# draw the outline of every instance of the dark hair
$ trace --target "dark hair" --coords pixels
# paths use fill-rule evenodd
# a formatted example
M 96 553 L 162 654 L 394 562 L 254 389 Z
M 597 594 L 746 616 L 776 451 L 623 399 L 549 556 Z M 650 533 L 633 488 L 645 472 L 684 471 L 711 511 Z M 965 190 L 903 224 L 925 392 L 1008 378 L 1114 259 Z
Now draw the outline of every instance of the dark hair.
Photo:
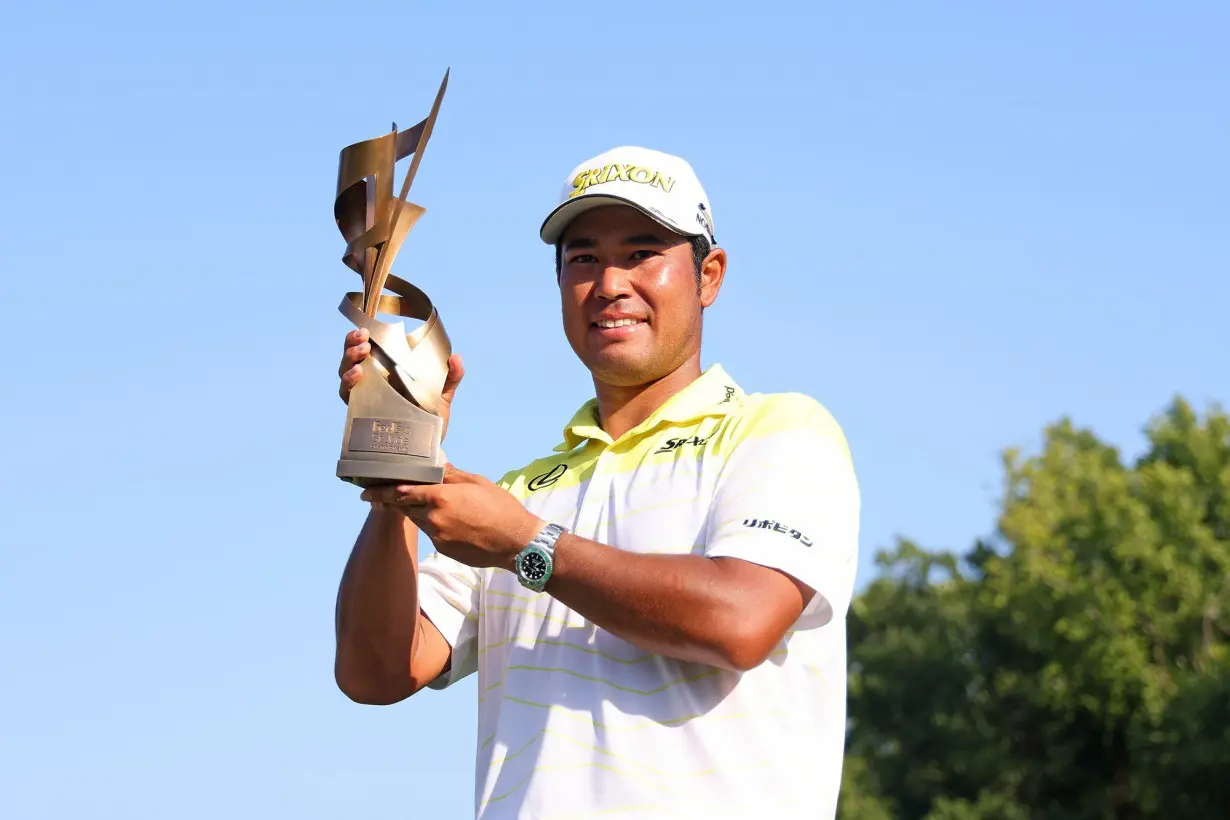
M 712 249 L 706 236 L 700 235 L 687 237 L 691 247 L 697 284 L 700 285 L 703 264 Z M 558 278 L 562 272 L 562 242 L 555 242 L 555 267 Z

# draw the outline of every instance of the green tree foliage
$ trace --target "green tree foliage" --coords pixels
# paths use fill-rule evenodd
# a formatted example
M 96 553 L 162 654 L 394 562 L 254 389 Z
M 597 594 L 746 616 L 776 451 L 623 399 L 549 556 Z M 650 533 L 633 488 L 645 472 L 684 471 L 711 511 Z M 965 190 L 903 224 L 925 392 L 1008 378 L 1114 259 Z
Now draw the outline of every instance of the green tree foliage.
M 1148 447 L 1134 463 L 1126 463 L 1118 451 L 1066 419 L 1048 428 L 1037 455 L 1004 454 L 1005 494 L 993 535 L 962 554 L 932 553 L 905 539 L 877 557 L 881 573 L 854 602 L 851 613 L 850 733 L 840 816 L 844 820 L 996 820 L 1230 817 L 1230 417 L 1216 407 L 1202 418 L 1180 399 L 1146 427 Z

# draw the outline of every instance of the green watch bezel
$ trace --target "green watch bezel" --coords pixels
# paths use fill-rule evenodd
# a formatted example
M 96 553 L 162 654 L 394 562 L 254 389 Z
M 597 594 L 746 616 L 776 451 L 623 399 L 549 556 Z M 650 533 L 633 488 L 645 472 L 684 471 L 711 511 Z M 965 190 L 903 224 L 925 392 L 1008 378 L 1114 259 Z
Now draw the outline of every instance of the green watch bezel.
M 552 575 L 554 567 L 554 549 L 560 537 L 570 531 L 567 527 L 554 523 L 547 523 L 542 529 L 517 555 L 514 560 L 515 575 L 522 586 L 536 592 L 543 592 L 547 583 Z M 525 577 L 522 567 L 524 558 L 532 554 L 540 556 L 547 566 L 543 578 L 539 581 L 532 581 Z
M 529 589 L 541 592 L 550 578 L 553 570 L 553 556 L 549 551 L 536 544 L 529 544 L 515 557 L 515 567 L 517 576 L 520 583 Z M 532 581 L 525 576 L 523 569 L 523 559 L 532 554 L 540 556 L 543 560 L 546 566 L 542 579 L 538 581 Z

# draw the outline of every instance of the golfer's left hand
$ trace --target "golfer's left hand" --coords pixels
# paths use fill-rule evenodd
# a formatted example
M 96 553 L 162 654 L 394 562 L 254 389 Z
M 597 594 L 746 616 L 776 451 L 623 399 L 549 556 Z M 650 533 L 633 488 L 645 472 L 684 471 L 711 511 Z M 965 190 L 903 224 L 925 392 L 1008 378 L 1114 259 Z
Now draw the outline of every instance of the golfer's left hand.
M 471 567 L 494 567 L 512 569 L 514 556 L 537 535 L 545 523 L 528 511 L 507 491 L 485 478 L 457 469 L 450 464 L 446 466 L 443 483 L 438 485 L 404 485 L 370 488 L 363 492 L 362 498 L 374 504 L 398 509 L 430 538 L 439 552 Z

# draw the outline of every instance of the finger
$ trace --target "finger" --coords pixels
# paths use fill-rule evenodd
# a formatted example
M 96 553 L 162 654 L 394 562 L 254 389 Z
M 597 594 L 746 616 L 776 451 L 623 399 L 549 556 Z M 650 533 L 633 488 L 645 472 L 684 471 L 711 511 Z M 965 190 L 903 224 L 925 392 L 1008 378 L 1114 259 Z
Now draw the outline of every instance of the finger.
M 360 495 L 363 501 L 407 507 L 431 506 L 434 501 L 435 487 L 430 485 L 387 485 L 368 488 Z
M 363 342 L 353 345 L 348 345 L 344 352 L 339 369 L 339 375 L 344 375 L 369 356 L 371 352 L 371 347 L 370 342 Z
M 436 530 L 431 524 L 429 520 L 429 508 L 425 507 L 411 507 L 401 506 L 396 508 L 419 529 L 430 537 L 436 534 Z
M 388 505 L 397 498 L 391 487 L 377 486 L 363 489 L 359 498 L 363 501 L 368 502 L 378 506 L 384 506 Z
M 453 354 L 448 361 L 448 372 L 441 393 L 443 401 L 451 403 L 457 388 L 465 374 L 464 365 L 460 354 Z
M 356 364 L 349 369 L 342 372 L 340 377 L 339 394 L 343 402 L 348 403 L 352 391 L 362 379 L 362 370 L 361 366 Z
M 360 365 L 356 365 L 341 374 L 341 380 L 343 389 L 348 392 L 362 379 L 362 369 Z
M 444 469 L 442 483 L 447 484 L 467 483 L 473 480 L 472 475 L 456 467 L 450 463 L 446 463 Z
M 350 348 L 348 347 L 369 341 L 369 334 L 366 328 L 359 328 L 348 333 L 345 338 L 345 347 Z

